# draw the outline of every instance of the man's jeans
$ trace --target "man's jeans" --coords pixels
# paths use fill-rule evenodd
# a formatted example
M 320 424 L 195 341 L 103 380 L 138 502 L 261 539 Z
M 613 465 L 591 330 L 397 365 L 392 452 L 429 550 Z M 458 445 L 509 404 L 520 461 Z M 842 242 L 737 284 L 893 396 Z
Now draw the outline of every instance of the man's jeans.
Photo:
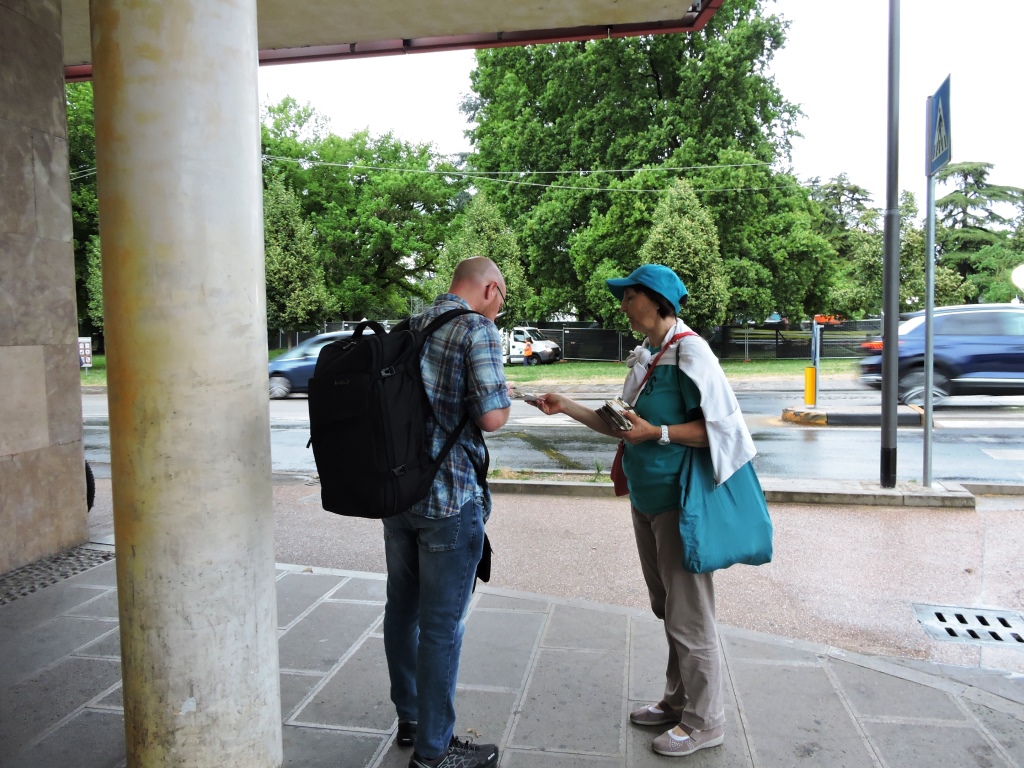
M 391 697 L 401 721 L 418 721 L 415 751 L 423 757 L 432 758 L 446 752 L 455 724 L 454 701 L 466 612 L 471 598 L 476 569 L 482 554 L 484 531 L 481 507 L 475 500 L 464 505 L 458 514 L 448 518 L 432 519 L 406 512 L 383 520 L 388 578 L 384 630 L 384 640 L 391 681 Z

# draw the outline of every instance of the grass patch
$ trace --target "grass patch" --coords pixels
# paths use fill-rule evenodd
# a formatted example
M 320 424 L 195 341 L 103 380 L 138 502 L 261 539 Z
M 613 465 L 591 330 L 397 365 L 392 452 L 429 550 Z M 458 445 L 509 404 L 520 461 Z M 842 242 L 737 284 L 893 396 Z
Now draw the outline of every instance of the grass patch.
M 561 361 L 553 364 L 532 366 L 510 365 L 504 367 L 506 377 L 511 383 L 531 386 L 561 384 L 579 384 L 583 383 L 620 386 L 628 370 L 624 362 Z M 728 378 L 734 379 L 751 378 L 782 378 L 803 379 L 804 369 L 810 365 L 808 360 L 795 359 L 742 361 L 736 359 L 722 360 L 722 366 Z M 819 364 L 819 375 L 845 375 L 854 376 L 858 370 L 858 359 L 824 359 Z M 107 384 L 105 355 L 93 355 L 93 368 L 81 370 L 81 385 L 102 386 Z M 273 360 L 288 350 L 269 350 L 269 359 Z
M 793 378 L 803 378 L 804 370 L 811 365 L 809 360 L 799 359 L 754 360 L 747 362 L 735 359 L 728 359 L 720 363 L 728 378 L 760 377 Z M 858 372 L 859 359 L 841 358 L 828 358 L 819 361 L 819 375 L 853 375 Z
M 80 368 L 81 385 L 86 386 L 104 386 L 107 382 L 105 355 L 98 355 L 94 354 L 92 357 L 92 368 Z
M 560 471 L 521 470 L 505 469 L 493 469 L 488 472 L 488 478 L 492 480 L 539 480 L 553 482 L 578 482 L 601 483 L 612 483 L 609 474 L 599 469 L 592 471 Z

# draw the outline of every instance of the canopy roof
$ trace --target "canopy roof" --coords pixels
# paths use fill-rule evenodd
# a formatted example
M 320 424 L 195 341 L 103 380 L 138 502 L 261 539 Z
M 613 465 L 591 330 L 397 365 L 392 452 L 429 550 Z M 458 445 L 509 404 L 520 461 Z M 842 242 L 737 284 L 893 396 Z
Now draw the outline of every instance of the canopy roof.
M 283 63 L 419 52 L 664 33 L 696 31 L 703 27 L 724 0 L 628 0 L 513 0 L 509 2 L 467 0 L 258 0 L 260 63 Z M 65 76 L 71 80 L 91 77 L 91 51 L 89 25 L 89 0 L 62 0 Z

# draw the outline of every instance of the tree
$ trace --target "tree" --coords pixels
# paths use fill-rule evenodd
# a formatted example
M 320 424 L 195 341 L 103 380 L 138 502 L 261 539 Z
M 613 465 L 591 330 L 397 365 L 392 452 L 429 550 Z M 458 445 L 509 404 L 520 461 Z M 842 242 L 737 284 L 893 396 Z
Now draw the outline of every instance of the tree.
M 409 313 L 410 301 L 428 298 L 424 282 L 430 277 L 466 187 L 462 172 L 427 145 L 411 145 L 388 134 L 372 139 L 366 131 L 344 138 L 326 132 L 322 120 L 309 108 L 288 99 L 264 110 L 263 151 L 270 159 L 265 160 L 265 173 L 274 168 L 300 201 L 304 217 L 312 224 L 318 245 L 326 257 L 323 263 L 326 282 L 339 316 L 350 319 L 403 316 Z
M 702 31 L 688 35 L 665 35 L 479 51 L 471 80 L 474 93 L 464 103 L 464 112 L 478 124 L 471 132 L 475 153 L 470 159 L 476 168 L 501 178 L 484 183 L 491 199 L 521 236 L 531 283 L 538 287 L 535 313 L 574 312 L 583 318 L 607 315 L 602 291 L 595 289 L 598 274 L 621 274 L 636 263 L 638 246 L 646 239 L 657 194 L 677 178 L 691 176 L 694 166 L 717 165 L 733 152 L 765 167 L 786 156 L 798 109 L 783 98 L 766 67 L 784 40 L 785 22 L 762 12 L 762 0 L 728 0 Z M 748 234 L 747 248 L 737 249 L 738 241 L 725 236 L 724 229 L 741 218 L 707 200 L 697 184 L 698 195 L 716 218 L 725 260 L 742 286 L 766 285 L 765 295 L 738 299 L 737 307 L 768 306 L 776 285 L 764 283 L 778 273 L 779 246 L 788 243 L 806 249 L 798 220 L 805 215 L 788 195 L 768 197 L 767 208 L 780 204 L 789 213 L 769 229 Z M 814 293 L 816 283 L 804 280 L 788 290 Z M 786 301 L 796 307 L 810 301 L 801 295 Z M 605 238 L 620 247 L 604 246 Z
M 1005 243 L 1008 235 L 1007 229 L 1012 221 L 995 211 L 999 203 L 1024 204 L 1024 190 L 1016 187 L 991 184 L 986 180 L 993 164 L 978 162 L 951 163 L 936 174 L 937 181 L 953 185 L 954 189 L 936 202 L 938 224 L 937 237 L 944 263 L 954 268 L 964 277 L 968 278 L 984 270 L 974 256 L 984 248 Z
M 682 313 L 692 327 L 706 333 L 724 321 L 728 302 L 727 285 L 723 264 L 718 248 L 718 236 L 712 217 L 702 206 L 687 181 L 677 180 L 666 191 L 654 214 L 654 225 L 639 254 L 640 264 L 658 263 L 673 269 L 687 287 L 689 299 Z
M 457 264 L 467 258 L 482 256 L 492 259 L 500 269 L 505 279 L 505 305 L 503 317 L 497 322 L 506 325 L 512 325 L 526 320 L 526 305 L 530 292 L 523 269 L 521 252 L 516 235 L 508 226 L 494 205 L 488 201 L 485 194 L 479 193 L 474 196 L 453 226 L 453 231 L 436 263 L 434 278 L 428 285 L 429 292 L 439 295 L 448 289 Z
M 76 293 L 79 323 L 87 325 L 92 321 L 94 331 L 102 329 L 102 298 L 99 294 L 100 285 L 94 285 L 91 290 L 86 287 L 91 274 L 94 280 L 100 280 L 98 271 L 90 272 L 90 258 L 98 259 L 99 218 L 96 185 L 96 162 L 92 83 L 85 82 L 66 84 L 66 95 L 69 166 L 71 178 L 71 196 Z
M 270 174 L 263 197 L 267 322 L 268 328 L 277 329 L 314 330 L 322 328 L 324 322 L 335 310 L 335 304 L 325 285 L 322 259 L 311 226 L 303 219 L 299 202 L 278 174 Z

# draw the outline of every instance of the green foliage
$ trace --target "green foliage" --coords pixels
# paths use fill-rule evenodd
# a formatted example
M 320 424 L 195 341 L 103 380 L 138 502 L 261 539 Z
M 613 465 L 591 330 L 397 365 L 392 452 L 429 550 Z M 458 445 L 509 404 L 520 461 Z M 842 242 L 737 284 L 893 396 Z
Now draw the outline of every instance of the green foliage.
M 303 219 L 299 202 L 294 194 L 287 188 L 279 174 L 269 173 L 263 197 L 267 324 L 272 329 L 318 330 L 335 309 L 334 299 L 328 294 L 325 283 L 322 259 L 310 224 Z
M 266 166 L 278 168 L 287 186 L 295 192 L 325 257 L 323 264 L 326 282 L 339 316 L 348 319 L 403 316 L 410 312 L 410 300 L 422 301 L 428 298 L 425 283 L 434 269 L 466 184 L 454 165 L 437 155 L 429 145 L 410 145 L 388 134 L 374 139 L 362 131 L 346 139 L 326 132 L 323 123 L 309 107 L 300 107 L 290 98 L 279 104 L 266 109 L 262 136 L 264 154 L 278 158 L 291 158 L 318 163 L 268 160 Z
M 680 314 L 698 331 L 709 331 L 725 319 L 728 296 L 722 260 L 718 248 L 718 236 L 711 215 L 702 207 L 687 181 L 678 180 L 667 190 L 654 215 L 654 226 L 639 255 L 641 264 L 656 263 L 672 268 L 688 288 L 690 298 Z
M 1024 205 L 1024 188 L 991 184 L 986 180 L 993 165 L 981 162 L 950 163 L 936 175 L 937 181 L 953 185 L 953 190 L 936 201 L 937 220 L 941 226 L 937 231 L 937 240 L 944 263 L 972 281 L 978 287 L 987 286 L 993 275 L 982 275 L 975 280 L 980 270 L 999 269 L 994 262 L 986 261 L 986 267 L 975 256 L 982 250 L 1006 244 L 1009 234 L 1007 230 L 1011 221 L 996 211 L 996 205 L 1009 203 L 1019 206 Z
M 96 330 L 102 332 L 104 325 L 102 277 L 101 243 L 98 235 L 92 235 L 86 245 L 86 266 L 85 289 L 86 296 L 85 307 L 87 316 Z
M 536 316 L 572 311 L 582 319 L 609 319 L 609 301 L 602 279 L 630 271 L 639 262 L 639 249 L 647 239 L 660 192 L 678 178 L 689 177 L 718 229 L 732 314 L 767 314 L 778 307 L 795 313 L 820 302 L 830 277 L 826 259 L 832 250 L 816 231 L 818 213 L 805 191 L 789 177 L 778 179 L 769 166 L 787 155 L 798 108 L 784 99 L 767 68 L 774 54 L 784 44 L 785 22 L 762 11 L 763 0 L 728 0 L 702 32 L 688 35 L 667 35 L 479 51 L 471 79 L 474 93 L 464 104 L 465 113 L 478 124 L 471 132 L 476 152 L 471 161 L 482 171 L 507 174 L 505 184 L 489 183 L 487 193 L 521 237 L 530 280 L 538 294 L 529 307 Z M 695 171 L 692 167 L 736 163 L 756 166 Z
M 485 194 L 477 193 L 454 223 L 452 233 L 435 265 L 434 278 L 428 285 L 429 292 L 436 295 L 447 291 L 457 264 L 464 259 L 481 256 L 492 259 L 502 272 L 505 279 L 505 302 L 504 315 L 498 321 L 500 325 L 509 326 L 526 321 L 526 305 L 531 293 L 523 269 L 521 252 L 516 235 L 508 226 L 495 206 L 488 201 Z
M 93 317 L 96 330 L 102 329 L 102 298 L 99 299 L 99 316 L 94 315 L 94 311 L 90 304 L 99 293 L 91 293 L 87 285 L 90 275 L 90 242 L 99 236 L 99 223 L 96 184 L 96 163 L 92 84 L 88 82 L 67 84 L 65 90 L 67 113 L 68 146 L 71 181 L 71 196 L 76 293 L 79 321 L 87 322 Z

